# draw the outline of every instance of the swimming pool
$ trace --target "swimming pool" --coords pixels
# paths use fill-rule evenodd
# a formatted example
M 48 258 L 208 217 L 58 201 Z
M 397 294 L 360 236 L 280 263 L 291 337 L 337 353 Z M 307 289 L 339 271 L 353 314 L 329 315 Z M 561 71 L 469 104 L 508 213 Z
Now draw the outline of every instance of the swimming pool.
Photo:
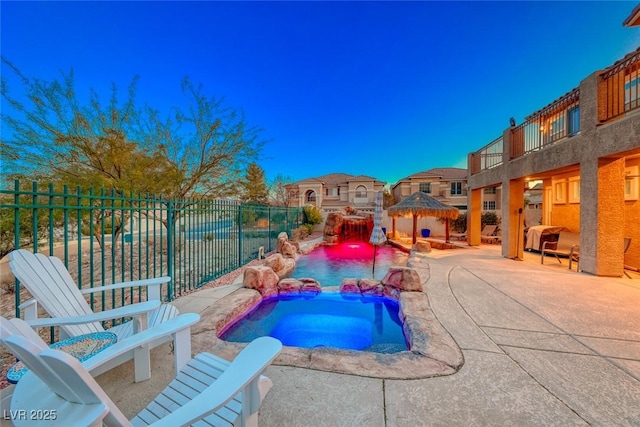
M 309 253 L 301 256 L 296 261 L 296 266 L 291 277 L 296 278 L 310 277 L 315 279 L 323 286 L 339 286 L 343 278 L 372 278 L 374 246 L 366 242 L 344 242 L 336 245 L 325 245 L 319 246 Z M 382 279 L 389 267 L 393 265 L 405 266 L 409 255 L 391 246 L 383 245 L 376 248 L 375 279 Z
M 268 335 L 279 339 L 284 345 L 307 348 L 327 347 L 383 353 L 394 353 L 409 350 L 398 314 L 399 307 L 398 302 L 386 297 L 372 296 L 348 295 L 334 292 L 290 295 L 266 298 L 253 310 L 226 329 L 219 337 L 225 341 L 248 342 L 260 336 Z

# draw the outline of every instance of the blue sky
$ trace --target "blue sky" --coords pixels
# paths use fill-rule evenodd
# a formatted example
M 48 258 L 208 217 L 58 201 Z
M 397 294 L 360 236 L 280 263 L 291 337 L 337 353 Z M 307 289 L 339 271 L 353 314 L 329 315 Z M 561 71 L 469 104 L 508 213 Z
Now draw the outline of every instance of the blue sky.
M 184 75 L 204 85 L 207 94 L 224 97 L 227 105 L 243 110 L 248 124 L 263 128 L 262 139 L 267 140 L 259 161 L 270 180 L 279 172 L 296 180 L 336 172 L 371 175 L 390 184 L 410 174 L 436 167 L 466 167 L 466 156 L 502 134 L 512 116 L 520 123 L 525 117 L 577 86 L 584 77 L 611 64 L 640 45 L 640 29 L 621 26 L 636 2 L 53 2 L 1 2 L 1 54 L 32 78 L 52 79 L 73 68 L 79 89 L 94 87 L 107 99 L 112 81 L 124 91 L 134 76 L 141 76 L 137 99 L 164 111 L 181 102 L 180 83 Z

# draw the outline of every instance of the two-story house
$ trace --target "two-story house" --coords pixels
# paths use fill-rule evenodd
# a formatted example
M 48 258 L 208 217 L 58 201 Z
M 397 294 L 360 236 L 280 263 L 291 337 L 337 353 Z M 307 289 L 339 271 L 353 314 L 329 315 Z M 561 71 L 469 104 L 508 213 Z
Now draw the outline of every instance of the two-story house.
M 396 204 L 406 197 L 418 191 L 421 191 L 448 204 L 452 205 L 461 210 L 467 210 L 467 170 L 459 168 L 435 168 L 425 171 L 419 172 L 406 177 L 400 180 L 392 186 L 391 191 Z
M 584 272 L 605 276 L 622 276 L 625 267 L 640 269 L 640 47 L 603 70 L 597 70 L 580 82 L 578 86 L 550 104 L 526 117 L 524 123 L 506 128 L 500 137 L 468 156 L 468 240 L 471 245 L 480 245 L 480 218 L 485 188 L 501 187 L 502 256 L 522 260 L 524 219 L 523 211 L 525 192 L 533 181 L 542 181 L 541 219 L 542 225 L 559 226 L 580 235 L 580 267 Z M 636 8 L 624 25 L 640 25 L 640 8 Z M 626 251 L 624 242 L 631 239 Z
M 370 176 L 360 175 L 355 176 L 343 173 L 333 173 L 314 178 L 309 178 L 287 185 L 287 190 L 291 198 L 291 206 L 306 206 L 313 205 L 327 212 L 339 210 L 349 206 L 362 210 L 373 210 L 373 205 L 376 192 L 382 191 L 386 183 Z

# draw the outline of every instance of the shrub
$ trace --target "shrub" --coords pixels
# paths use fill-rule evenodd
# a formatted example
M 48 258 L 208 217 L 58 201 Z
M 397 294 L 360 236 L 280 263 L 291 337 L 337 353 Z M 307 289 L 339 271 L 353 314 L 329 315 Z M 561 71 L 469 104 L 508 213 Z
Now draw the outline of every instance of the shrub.
M 500 223 L 499 217 L 498 217 L 496 213 L 492 212 L 484 212 L 481 216 L 481 226 L 483 227 L 486 225 L 499 225 Z
M 458 233 L 462 233 L 466 231 L 467 225 L 467 215 L 468 214 L 464 213 L 460 215 L 457 219 L 450 222 L 451 227 L 454 231 Z
M 322 223 L 323 219 L 322 214 L 318 208 L 314 206 L 307 206 L 303 208 L 304 216 L 304 225 L 312 225 L 310 226 L 316 225 Z M 311 226 L 311 231 L 313 228 Z

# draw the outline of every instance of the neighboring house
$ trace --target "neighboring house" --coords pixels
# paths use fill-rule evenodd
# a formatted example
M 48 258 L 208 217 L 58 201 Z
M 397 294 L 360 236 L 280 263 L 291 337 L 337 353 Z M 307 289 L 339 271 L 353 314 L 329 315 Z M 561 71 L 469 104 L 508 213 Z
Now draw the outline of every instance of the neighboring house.
M 399 203 L 403 199 L 418 191 L 421 191 L 443 202 L 456 207 L 461 210 L 467 210 L 467 170 L 459 168 L 435 168 L 425 171 L 416 173 L 400 180 L 392 186 L 391 190 L 395 203 Z
M 376 191 L 382 191 L 386 183 L 369 176 L 361 175 L 356 176 L 342 173 L 333 173 L 315 178 L 310 178 L 295 182 L 286 186 L 291 198 L 291 206 L 304 206 L 313 205 L 325 211 L 334 211 L 344 209 L 347 205 L 362 210 L 372 210 Z
M 434 168 L 429 170 L 416 173 L 400 180 L 392 186 L 391 190 L 396 204 L 406 197 L 418 191 L 422 191 L 438 199 L 443 202 L 456 207 L 462 211 L 467 211 L 467 177 L 468 173 L 467 169 L 455 168 Z M 483 192 L 482 205 L 482 211 L 496 212 L 500 216 L 501 202 L 501 186 L 485 188 Z
M 502 255 L 509 258 L 522 258 L 524 218 L 521 213 L 529 181 L 541 181 L 541 222 L 545 225 L 562 226 L 571 231 L 580 233 L 580 267 L 584 272 L 604 276 L 623 276 L 624 266 L 640 268 L 640 116 L 640 47 L 604 70 L 595 71 L 579 83 L 577 87 L 550 104 L 526 117 L 525 123 L 505 129 L 499 138 L 475 152 L 469 154 L 468 169 L 468 242 L 473 245 L 480 245 L 480 219 L 484 189 L 502 186 Z M 636 8 L 624 25 L 638 25 L 640 21 L 640 8 Z M 625 255 L 624 238 L 631 238 L 631 245 Z

